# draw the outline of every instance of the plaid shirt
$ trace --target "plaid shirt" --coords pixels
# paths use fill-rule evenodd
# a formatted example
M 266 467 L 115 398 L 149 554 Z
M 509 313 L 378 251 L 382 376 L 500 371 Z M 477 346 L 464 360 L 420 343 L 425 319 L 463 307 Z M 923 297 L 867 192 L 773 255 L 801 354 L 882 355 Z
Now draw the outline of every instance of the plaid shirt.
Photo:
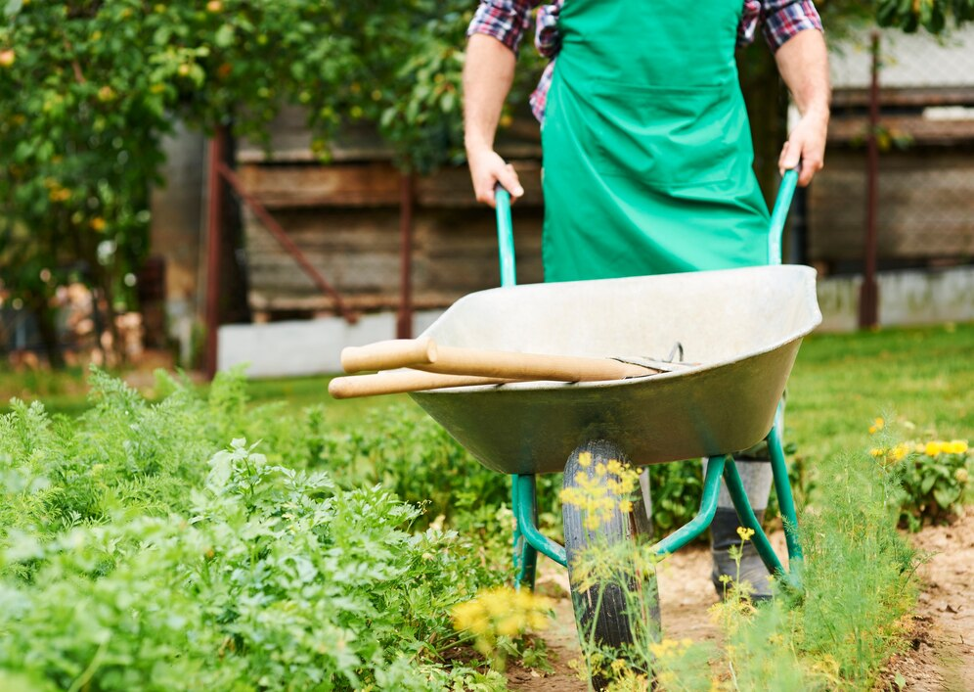
M 743 17 L 738 29 L 738 45 L 743 46 L 753 41 L 758 24 L 763 22 L 762 31 L 773 52 L 803 29 L 822 29 L 822 23 L 812 0 L 743 0 L 744 8 Z M 493 36 L 517 54 L 524 33 L 529 27 L 531 12 L 542 0 L 480 0 L 480 4 L 466 35 L 477 33 Z M 552 59 L 545 70 L 539 84 L 530 99 L 532 110 L 539 121 L 543 120 L 546 101 L 552 78 L 555 61 L 560 45 L 557 29 L 558 13 L 566 0 L 557 0 L 538 9 L 535 45 L 541 54 Z

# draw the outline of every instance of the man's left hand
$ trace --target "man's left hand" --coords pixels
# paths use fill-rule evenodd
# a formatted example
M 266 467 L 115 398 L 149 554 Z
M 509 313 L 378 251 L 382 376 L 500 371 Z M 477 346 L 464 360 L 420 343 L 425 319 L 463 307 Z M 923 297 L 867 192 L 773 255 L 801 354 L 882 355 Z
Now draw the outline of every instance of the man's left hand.
M 803 116 L 790 134 L 789 138 L 784 145 L 779 160 L 779 166 L 782 171 L 793 168 L 801 162 L 801 170 L 799 176 L 799 185 L 803 187 L 808 186 L 815 174 L 823 168 L 829 115 L 828 110 L 823 113 L 810 111 Z
M 799 32 L 778 48 L 775 57 L 781 75 L 789 89 L 802 116 L 783 148 L 779 161 L 782 170 L 793 168 L 801 162 L 799 185 L 807 186 L 817 172 L 823 168 L 831 95 L 827 51 L 822 33 L 817 30 L 804 30 Z

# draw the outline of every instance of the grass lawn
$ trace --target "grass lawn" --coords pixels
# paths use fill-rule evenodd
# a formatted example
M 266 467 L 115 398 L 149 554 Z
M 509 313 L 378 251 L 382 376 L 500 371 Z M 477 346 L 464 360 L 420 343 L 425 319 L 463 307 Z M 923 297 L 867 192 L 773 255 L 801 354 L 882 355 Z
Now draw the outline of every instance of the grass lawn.
M 800 455 L 810 462 L 845 451 L 870 447 L 868 428 L 878 416 L 887 420 L 894 436 L 905 438 L 971 439 L 974 428 L 974 324 L 952 324 L 916 329 L 895 329 L 851 334 L 810 336 L 803 344 L 789 384 L 786 439 L 796 444 Z M 367 411 L 412 403 L 406 395 L 334 401 L 327 394 L 327 376 L 253 381 L 249 393 L 254 404 L 285 400 L 295 409 L 324 403 L 328 420 L 341 427 L 355 426 Z M 86 407 L 84 377 L 80 369 L 61 374 L 0 372 L 0 412 L 12 395 L 28 399 L 40 398 L 51 411 L 75 415 Z
M 974 323 L 916 329 L 813 336 L 804 342 L 790 380 L 785 437 L 797 445 L 799 453 L 811 460 L 870 446 L 868 428 L 878 416 L 885 419 L 894 439 L 972 439 L 974 431 Z

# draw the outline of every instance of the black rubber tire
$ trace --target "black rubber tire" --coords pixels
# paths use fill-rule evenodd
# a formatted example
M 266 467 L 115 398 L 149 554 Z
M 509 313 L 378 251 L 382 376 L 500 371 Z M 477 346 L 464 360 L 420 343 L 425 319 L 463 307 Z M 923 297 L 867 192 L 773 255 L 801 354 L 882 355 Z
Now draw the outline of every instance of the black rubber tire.
M 627 656 L 635 642 L 648 643 L 647 638 L 658 638 L 660 623 L 659 604 L 655 571 L 637 567 L 631 551 L 619 546 L 621 542 L 631 546 L 647 539 L 651 533 L 651 526 L 638 485 L 628 497 L 617 497 L 618 501 L 629 500 L 633 504 L 630 512 L 621 511 L 617 502 L 610 517 L 602 520 L 597 531 L 585 529 L 586 511 L 569 503 L 563 503 L 564 534 L 573 604 L 582 650 L 586 657 L 591 687 L 597 691 L 604 690 L 612 680 L 611 672 L 598 655 L 592 657 L 593 651 L 616 653 L 612 657 L 626 659 L 631 670 L 650 675 L 646 668 L 648 652 L 636 657 Z M 628 459 L 618 447 L 607 441 L 595 440 L 582 445 L 573 452 L 565 468 L 563 488 L 577 487 L 576 477 L 578 473 L 588 474 L 596 465 L 614 459 L 627 464 Z M 614 563 L 611 579 L 591 586 L 583 592 L 576 558 L 597 542 L 613 553 Z M 646 607 L 640 614 L 630 614 L 625 591 L 639 595 L 638 601 Z M 591 464 L 585 469 L 578 463 L 581 453 L 591 454 Z

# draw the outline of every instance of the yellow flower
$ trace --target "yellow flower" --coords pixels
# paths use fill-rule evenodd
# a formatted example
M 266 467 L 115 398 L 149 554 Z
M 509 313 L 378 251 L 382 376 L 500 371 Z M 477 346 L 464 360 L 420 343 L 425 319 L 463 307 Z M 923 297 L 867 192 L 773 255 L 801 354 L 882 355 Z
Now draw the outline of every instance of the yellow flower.
M 869 431 L 872 434 L 884 429 L 885 425 L 884 419 L 880 417 L 877 417 L 874 422 L 874 424 L 870 426 Z
M 969 450 L 967 440 L 954 440 L 944 444 L 944 451 L 950 454 L 964 454 Z
M 755 533 L 754 529 L 742 527 L 738 527 L 736 531 L 742 540 L 743 541 L 748 541 L 753 537 Z
M 924 454 L 930 457 L 935 457 L 939 455 L 942 450 L 941 443 L 938 441 L 930 441 L 925 445 L 923 450 Z
M 586 451 L 579 454 L 578 462 L 581 467 L 586 468 L 590 466 L 592 461 L 592 456 L 590 452 Z
M 528 630 L 542 630 L 548 626 L 548 614 L 553 607 L 551 600 L 537 595 L 527 590 L 516 591 L 508 586 L 479 592 L 473 599 L 455 606 L 451 612 L 456 630 L 469 632 L 476 637 L 475 645 L 482 653 L 487 654 L 494 648 L 497 638 L 501 636 L 514 637 Z
M 511 637 L 517 635 L 522 629 L 525 624 L 523 619 L 516 615 L 512 615 L 499 622 L 496 628 L 497 634 Z

